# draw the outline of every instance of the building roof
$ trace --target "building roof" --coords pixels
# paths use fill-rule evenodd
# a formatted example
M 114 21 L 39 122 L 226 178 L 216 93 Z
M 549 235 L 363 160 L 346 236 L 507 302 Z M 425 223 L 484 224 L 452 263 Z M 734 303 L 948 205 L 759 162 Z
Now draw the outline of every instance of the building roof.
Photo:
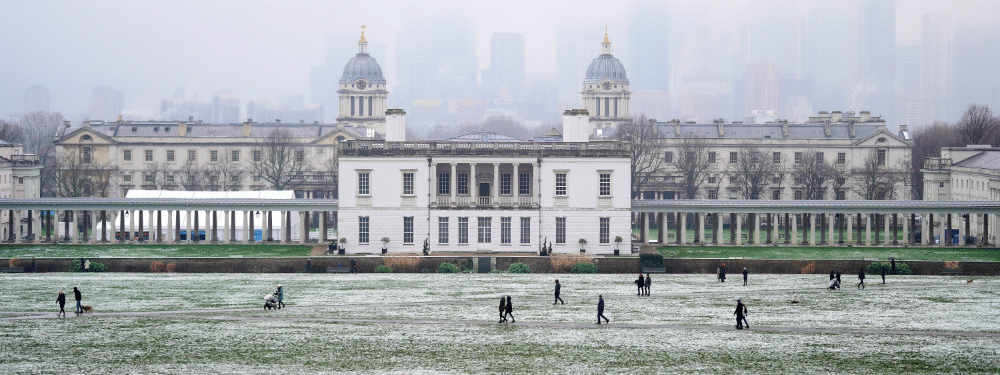
M 777 139 L 863 139 L 879 131 L 879 125 L 875 123 L 861 123 L 855 124 L 855 135 L 851 137 L 848 123 L 830 123 L 830 136 L 826 135 L 826 123 L 788 123 L 788 137 L 783 136 L 783 125 L 779 123 L 754 124 L 732 123 L 723 124 L 723 134 L 719 135 L 719 124 L 680 124 L 680 133 L 677 133 L 675 125 L 668 122 L 659 122 L 657 125 L 660 132 L 667 138 L 679 138 L 690 135 L 702 138 L 737 139 L 764 139 L 768 138 Z
M 894 213 L 907 214 L 937 214 L 942 212 L 985 213 L 995 214 L 1000 213 L 1000 201 L 931 201 L 909 200 L 733 200 L 632 200 L 631 207 L 633 212 L 675 212 L 698 213 L 803 213 L 848 214 Z
M 465 142 L 511 142 L 522 141 L 520 140 L 500 133 L 480 131 L 481 132 L 474 132 L 448 139 L 446 141 Z
M 996 171 L 1000 171 L 1000 151 L 983 151 L 973 156 L 953 164 L 954 166 L 989 170 Z
M 197 122 L 190 123 L 171 121 L 146 121 L 140 122 L 124 121 L 126 122 L 94 123 L 87 123 L 66 128 L 64 137 L 69 135 L 86 127 L 106 136 L 122 141 L 127 141 L 130 137 L 145 138 L 161 138 L 165 140 L 173 138 L 237 138 L 258 139 L 266 137 L 273 131 L 277 129 L 289 131 L 294 138 L 318 138 L 336 131 L 341 130 L 353 134 L 355 138 L 368 138 L 367 128 L 360 126 L 339 126 L 335 124 L 300 123 L 287 124 L 281 123 L 251 123 L 250 136 L 244 138 L 243 129 L 244 124 L 213 124 Z M 186 135 L 180 136 L 179 127 L 183 124 L 187 126 Z
M 148 199 L 152 198 L 159 199 L 296 199 L 294 191 L 289 190 L 283 191 L 266 190 L 258 191 L 182 191 L 160 190 L 129 190 L 125 198 L 128 199 Z
M 341 83 L 352 83 L 359 79 L 363 79 L 371 83 L 386 83 L 381 70 L 380 66 L 375 58 L 366 53 L 359 53 L 348 61 L 344 68 L 343 74 L 339 81 Z
M 602 54 L 593 60 L 587 70 L 583 83 L 599 83 L 605 80 L 610 80 L 614 82 L 627 84 L 628 82 L 625 69 L 622 63 L 616 58 L 609 54 Z

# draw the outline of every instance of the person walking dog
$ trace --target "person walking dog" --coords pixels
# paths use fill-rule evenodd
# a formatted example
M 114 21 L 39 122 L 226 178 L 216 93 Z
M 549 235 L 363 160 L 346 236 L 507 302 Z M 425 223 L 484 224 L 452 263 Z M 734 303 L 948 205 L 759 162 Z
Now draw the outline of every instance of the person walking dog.
M 77 287 L 73 287 L 74 295 L 76 303 L 76 313 L 78 314 L 82 314 L 83 310 L 81 302 L 82 298 L 82 294 L 78 289 Z
M 736 301 L 738 302 L 734 315 L 736 315 L 736 329 L 743 329 L 744 322 L 747 329 L 751 328 L 746 320 L 747 308 L 742 302 L 740 298 Z

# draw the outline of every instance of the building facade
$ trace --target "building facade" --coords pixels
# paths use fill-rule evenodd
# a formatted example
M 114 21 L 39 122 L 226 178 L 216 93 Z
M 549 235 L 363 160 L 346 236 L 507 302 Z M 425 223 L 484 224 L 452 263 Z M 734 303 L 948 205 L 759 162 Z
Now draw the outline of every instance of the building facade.
M 803 123 L 790 123 L 782 120 L 756 124 L 738 122 L 728 123 L 718 120 L 711 124 L 674 121 L 657 123 L 658 133 L 663 139 L 663 159 L 656 172 L 637 194 L 640 199 L 748 199 L 744 181 L 748 178 L 743 154 L 753 151 L 772 162 L 764 179 L 753 183 L 760 191 L 756 199 L 771 200 L 797 200 L 812 199 L 835 200 L 858 200 L 873 199 L 872 192 L 863 189 L 867 161 L 873 161 L 875 165 L 868 165 L 866 169 L 879 174 L 880 180 L 872 183 L 885 185 L 865 188 L 881 190 L 874 199 L 910 200 L 909 163 L 913 143 L 906 126 L 902 124 L 899 132 L 888 131 L 884 120 L 864 111 L 858 114 L 835 111 L 831 113 L 822 112 Z M 701 161 L 684 163 L 684 153 L 697 152 Z M 697 168 L 698 177 L 688 178 L 693 168 Z M 808 180 L 815 173 L 822 182 Z M 818 163 L 826 167 L 810 171 Z M 697 146 L 686 146 L 691 138 Z
M 419 253 L 426 246 L 431 253 L 472 252 L 537 253 L 544 244 L 551 244 L 554 253 L 612 254 L 617 246 L 615 237 L 630 238 L 630 145 L 620 142 L 588 141 L 584 135 L 582 142 L 439 141 L 401 142 L 348 141 L 342 148 L 338 224 L 341 239 L 350 253 Z M 575 131 L 564 129 L 567 134 L 586 134 L 590 122 L 583 110 L 564 118 L 564 127 L 580 127 Z
M 923 168 L 924 200 L 937 201 L 1000 201 L 1000 148 L 989 147 L 988 145 L 969 145 L 965 147 L 945 147 L 941 149 L 941 157 L 926 158 Z M 982 217 L 972 216 L 955 217 L 953 225 L 955 229 L 978 228 L 983 227 Z M 995 220 L 988 223 L 990 233 L 995 233 L 999 227 Z M 988 240 L 992 243 L 996 235 L 992 235 Z M 972 229 L 974 237 L 976 231 Z M 959 224 L 966 221 L 965 225 Z
M 40 197 L 41 185 L 41 172 L 42 166 L 37 155 L 25 154 L 21 145 L 0 141 L 0 198 L 14 198 L 31 199 Z M 0 215 L 0 238 L 6 240 L 10 238 L 11 233 L 27 233 L 23 227 L 30 221 L 28 217 L 23 217 L 13 215 Z
M 274 190 L 274 183 L 254 169 L 273 162 L 281 155 L 269 155 L 269 135 L 281 134 L 280 140 L 287 141 L 290 160 L 281 161 L 294 175 L 283 177 L 272 175 L 288 182 L 284 189 L 296 191 L 297 196 L 308 198 L 332 198 L 336 195 L 337 145 L 345 141 L 364 138 L 370 131 L 362 126 L 345 126 L 315 123 L 309 124 L 258 123 L 249 121 L 242 124 L 208 124 L 197 122 L 154 121 L 120 121 L 116 122 L 85 122 L 76 126 L 66 123 L 60 130 L 56 142 L 56 153 L 62 173 L 74 173 L 75 169 L 86 176 L 79 183 L 90 184 L 58 195 L 67 196 L 124 197 L 130 189 L 158 190 L 227 191 Z

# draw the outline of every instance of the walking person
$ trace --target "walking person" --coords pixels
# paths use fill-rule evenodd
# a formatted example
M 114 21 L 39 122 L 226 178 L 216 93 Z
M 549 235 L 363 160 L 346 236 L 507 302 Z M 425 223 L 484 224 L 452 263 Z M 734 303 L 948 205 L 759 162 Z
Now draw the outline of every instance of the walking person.
M 740 298 L 736 301 L 738 302 L 734 315 L 736 315 L 736 329 L 743 329 L 744 322 L 747 329 L 751 328 L 746 320 L 747 308 L 742 302 Z
M 500 319 L 498 323 L 504 323 L 507 321 L 506 318 L 506 301 L 505 296 L 501 296 L 499 306 L 499 311 Z
M 507 295 L 509 296 L 506 296 L 506 305 L 504 306 L 505 310 L 505 316 L 510 316 L 510 322 L 512 323 L 516 323 L 515 319 L 512 314 L 512 305 L 511 296 Z
M 83 311 L 81 302 L 82 298 L 82 294 L 81 293 L 76 286 L 73 288 L 76 304 L 76 313 L 81 315 Z
M 279 284 L 275 293 L 277 295 L 278 305 L 278 309 L 281 309 L 285 305 L 283 302 L 283 289 L 282 285 Z
M 604 311 L 605 305 L 604 300 L 602 295 L 599 295 L 599 300 L 597 310 L 597 324 L 601 324 L 602 317 L 605 321 L 605 323 L 609 323 L 609 319 L 605 317 L 603 313 Z
M 837 272 L 835 277 L 836 279 L 837 290 L 838 289 L 840 289 L 841 285 L 841 273 L 839 272 Z
M 642 273 L 640 273 L 637 280 L 634 281 L 637 287 L 637 296 L 642 296 L 645 283 Z
M 644 284 L 645 294 L 646 296 L 650 296 L 650 289 L 652 280 L 651 279 L 651 274 L 647 273 Z
M 880 268 L 880 275 L 882 280 L 882 284 L 885 284 L 886 269 L 883 264 L 882 266 L 878 267 Z
M 64 306 L 66 302 L 66 298 L 64 292 L 60 291 L 56 301 L 56 303 L 58 303 L 60 310 L 58 314 L 57 312 L 57 316 L 61 316 L 65 317 L 65 315 Z
M 865 277 L 865 273 L 864 268 L 861 268 L 858 275 L 859 282 L 858 285 L 858 289 L 864 289 L 865 287 L 864 283 Z
M 748 270 L 745 268 L 744 267 L 742 272 L 743 278 L 743 282 L 744 282 L 743 286 L 747 286 L 748 278 Z
M 556 279 L 555 282 L 555 288 L 554 292 L 555 300 L 553 304 L 554 305 L 560 302 L 564 305 L 564 301 L 560 298 L 560 293 L 561 285 L 558 279 Z
M 719 266 L 719 276 L 720 282 L 725 282 L 726 278 L 726 270 L 725 265 L 723 262 L 720 268 Z
M 358 272 L 357 267 L 357 262 L 353 257 L 351 260 L 351 273 L 356 273 Z

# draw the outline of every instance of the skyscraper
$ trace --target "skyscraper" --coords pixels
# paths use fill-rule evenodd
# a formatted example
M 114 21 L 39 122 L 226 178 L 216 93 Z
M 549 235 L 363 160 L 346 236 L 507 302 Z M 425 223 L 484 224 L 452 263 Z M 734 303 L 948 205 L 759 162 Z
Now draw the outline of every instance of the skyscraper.
M 951 68 L 950 64 L 951 46 L 951 18 L 941 14 L 924 14 L 922 21 L 920 70 L 920 88 L 921 98 L 930 104 L 931 115 L 930 120 L 948 120 L 955 116 L 948 112 L 949 105 L 950 81 Z
M 489 86 L 493 101 L 518 101 L 523 99 L 525 79 L 525 44 L 523 35 L 516 33 L 496 33 L 491 36 L 490 57 L 490 68 L 488 72 Z
M 813 98 L 819 110 L 827 110 L 835 108 L 839 110 L 861 110 L 849 106 L 858 103 L 853 98 L 852 92 L 860 82 L 861 36 L 860 18 L 858 14 L 861 4 L 856 0 L 846 0 L 834 2 L 815 0 L 810 3 L 808 56 L 809 64 L 808 71 L 814 78 Z
M 894 87 L 896 36 L 896 5 L 895 0 L 865 0 L 862 4 L 861 12 L 862 20 L 862 40 L 861 73 L 863 92 L 862 104 L 866 109 L 879 114 L 889 123 L 893 123 L 897 120 L 894 114 L 895 101 Z
M 24 92 L 24 110 L 26 113 L 38 111 L 49 111 L 50 107 L 50 96 L 47 87 L 43 85 L 31 85 L 26 88 Z
M 113 121 L 117 120 L 117 116 L 121 115 L 124 109 L 124 92 L 115 90 L 109 86 L 96 86 L 91 93 L 91 110 L 89 116 L 89 120 L 94 120 Z

